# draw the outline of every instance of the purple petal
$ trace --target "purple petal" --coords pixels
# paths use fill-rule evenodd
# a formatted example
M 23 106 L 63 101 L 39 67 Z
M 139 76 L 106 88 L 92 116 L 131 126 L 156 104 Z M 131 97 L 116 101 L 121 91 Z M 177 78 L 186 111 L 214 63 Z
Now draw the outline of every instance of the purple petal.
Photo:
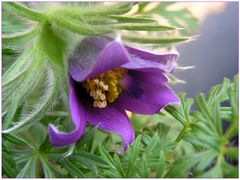
M 88 122 L 92 125 L 98 125 L 99 128 L 105 130 L 114 132 L 121 136 L 122 139 L 124 144 L 124 150 L 126 150 L 128 146 L 133 140 L 135 136 L 133 127 L 129 121 L 125 111 L 116 107 L 112 104 L 109 104 L 107 107 L 102 109 L 90 107 L 87 109 L 88 113 Z
M 133 69 L 148 72 L 160 72 L 158 71 L 165 72 L 172 72 L 175 68 L 177 65 L 176 61 L 178 57 L 178 52 L 172 53 L 156 54 L 149 52 L 137 49 L 130 47 L 126 47 L 127 50 L 131 59 L 130 60 L 129 62 L 121 66 L 124 68 L 129 69 Z
M 152 74 L 148 76 L 145 73 L 146 77 L 145 79 L 143 75 L 140 79 L 138 79 L 138 75 L 134 76 L 134 73 L 129 73 L 122 79 L 121 83 L 124 87 L 125 88 L 120 95 L 117 100 L 116 103 L 120 107 L 127 110 L 137 113 L 142 114 L 152 114 L 156 113 L 160 111 L 160 109 L 169 104 L 178 102 L 179 100 L 175 93 L 168 88 L 165 84 L 161 83 L 158 82 L 161 81 L 161 80 L 157 80 L 157 78 L 153 78 L 151 79 Z M 163 83 L 166 79 L 162 79 Z M 159 79 L 161 79 L 160 76 Z
M 79 82 L 87 79 L 95 77 L 109 70 L 117 68 L 129 61 L 129 57 L 127 52 L 124 46 L 120 42 L 116 41 L 112 41 L 105 37 L 93 37 L 89 38 L 85 38 L 77 48 L 74 53 L 69 60 L 69 72 L 71 76 L 72 76 L 74 80 Z
M 144 72 L 136 70 L 130 70 L 129 69 L 128 74 L 136 79 L 141 82 L 147 82 L 151 84 L 156 85 L 164 83 L 166 83 L 168 80 L 165 75 L 161 72 Z
M 57 130 L 54 126 L 50 124 L 48 128 L 49 129 L 50 141 L 54 146 L 62 146 L 69 145 L 77 141 L 83 134 L 85 129 L 86 123 L 86 112 L 81 101 L 80 102 L 79 98 L 76 93 L 74 81 L 70 77 L 69 100 L 71 116 L 73 122 L 75 126 L 75 130 L 74 130 L 70 133 L 61 132 Z

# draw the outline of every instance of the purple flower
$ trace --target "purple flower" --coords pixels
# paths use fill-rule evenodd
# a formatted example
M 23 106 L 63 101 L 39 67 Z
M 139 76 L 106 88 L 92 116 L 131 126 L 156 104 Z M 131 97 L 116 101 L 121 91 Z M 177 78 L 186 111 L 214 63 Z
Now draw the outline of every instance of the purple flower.
M 128 145 L 132 142 L 135 136 L 133 128 L 126 114 L 125 110 L 141 114 L 153 114 L 159 112 L 159 110 L 168 104 L 178 102 L 177 96 L 166 86 L 167 80 L 164 74 L 166 72 L 172 72 L 176 66 L 177 53 L 159 54 L 155 54 L 123 45 L 119 40 L 112 40 L 106 37 L 90 37 L 84 39 L 69 59 L 69 72 L 70 76 L 69 95 L 69 103 L 72 120 L 76 129 L 69 133 L 61 132 L 56 129 L 53 125 L 49 124 L 50 139 L 51 143 L 56 146 L 62 146 L 69 145 L 80 139 L 84 132 L 87 122 L 92 125 L 97 125 L 100 129 L 114 132 L 121 136 L 124 144 L 124 149 L 127 149 Z

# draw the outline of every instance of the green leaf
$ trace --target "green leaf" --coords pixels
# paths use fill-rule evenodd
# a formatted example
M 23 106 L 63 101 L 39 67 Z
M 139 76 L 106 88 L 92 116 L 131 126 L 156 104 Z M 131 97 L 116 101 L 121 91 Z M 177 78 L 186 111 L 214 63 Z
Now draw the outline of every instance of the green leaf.
M 219 178 L 223 177 L 222 162 L 222 157 L 221 157 L 219 158 L 218 158 L 216 163 L 214 167 L 213 167 L 208 171 L 200 175 L 200 177 L 207 178 L 205 177 L 212 178 Z
M 7 35 L 14 34 L 26 31 L 32 24 L 31 24 L 27 21 L 20 17 L 15 15 L 14 12 L 10 12 L 3 8 L 2 13 L 2 35 Z
M 194 155 L 196 156 L 188 156 L 182 157 L 178 159 L 174 162 L 172 167 L 171 167 L 169 171 L 165 176 L 165 178 L 183 178 L 187 176 L 188 174 L 189 169 L 195 165 L 200 159 L 199 159 L 198 155 Z
M 238 178 L 239 175 L 238 166 L 234 166 L 230 164 L 225 161 L 222 161 L 222 169 L 224 176 L 224 177 L 229 178 Z
M 111 28 L 119 30 L 135 31 L 162 31 L 164 31 L 175 30 L 176 28 L 168 26 L 154 25 L 134 25 L 130 24 L 128 25 L 115 25 L 111 26 Z
M 126 16 L 110 15 L 109 17 L 118 21 L 118 22 L 125 23 L 152 23 L 156 22 L 155 20 L 150 18 L 151 17 L 136 17 Z
M 55 176 L 55 174 L 52 168 L 52 166 L 49 162 L 45 157 L 42 157 L 40 158 L 41 160 L 44 173 L 44 177 L 47 178 L 54 178 Z
M 150 155 L 155 148 L 157 148 L 157 145 L 159 145 L 159 135 L 156 133 L 153 137 L 154 138 L 150 138 L 152 139 L 148 142 L 147 148 L 146 146 L 145 151 L 144 153 L 146 154 L 146 156 Z M 162 131 L 161 133 L 163 133 Z
M 8 109 L 9 109 L 7 114 L 5 118 L 4 119 L 3 129 L 7 129 L 10 125 L 12 121 L 17 110 L 19 101 L 20 101 L 20 97 L 17 97 L 13 99 L 10 103 L 10 105 Z
M 14 80 L 14 79 L 19 78 L 19 77 L 23 72 L 24 74 L 31 63 L 31 56 L 33 55 L 33 51 L 30 47 L 28 50 L 24 51 L 20 57 L 16 60 L 6 72 L 4 72 L 3 77 L 3 87 L 5 86 Z
M 17 176 L 17 172 L 16 165 L 12 157 L 12 156 L 7 150 L 4 144 L 3 143 L 2 158 L 2 167 L 3 175 L 5 175 L 10 178 L 15 178 Z
M 231 107 L 220 107 L 220 115 L 221 119 L 227 120 L 227 121 L 231 120 L 231 118 L 232 112 Z
M 3 7 L 12 12 L 14 12 L 18 14 L 18 15 L 28 19 L 30 20 L 37 21 L 42 21 L 44 17 L 45 16 L 41 13 L 28 8 L 25 6 L 15 2 L 4 2 L 3 5 Z
M 114 161 L 112 157 L 111 156 L 102 145 L 99 145 L 99 150 L 101 155 L 106 162 L 114 169 L 116 169 L 114 165 Z
M 183 27 L 186 29 L 184 29 L 179 32 L 183 35 L 187 35 L 192 30 L 194 30 L 199 26 L 197 18 L 193 16 L 191 12 L 186 8 L 179 8 L 174 10 L 170 10 L 172 4 L 173 5 L 177 5 L 177 3 L 175 2 L 161 2 L 154 6 L 150 9 L 149 10 L 145 9 L 147 5 L 146 3 L 142 8 L 143 12 L 141 11 L 139 11 L 143 13 L 146 15 L 150 15 L 157 14 L 164 19 L 165 18 L 170 24 L 170 25 L 178 27 Z
M 181 102 L 180 106 L 167 106 L 166 105 L 165 110 L 169 113 L 184 126 L 186 126 L 190 123 L 190 119 L 189 114 L 191 107 L 193 103 L 194 102 L 192 98 L 185 98 L 186 94 L 185 93 L 181 93 L 180 95 L 179 93 L 180 102 Z
M 30 158 L 32 159 L 29 159 L 29 160 L 25 165 L 22 170 L 21 170 L 17 176 L 17 178 L 34 178 L 36 175 L 36 165 L 37 159 L 38 159 L 36 155 L 35 155 Z
M 3 79 L 5 80 L 3 86 L 3 95 L 4 99 L 3 103 L 5 111 L 7 111 L 7 115 L 5 119 L 4 120 L 3 127 L 4 129 L 8 128 L 12 121 L 19 105 L 20 105 L 20 102 L 24 102 L 27 96 L 33 92 L 39 81 L 43 75 L 41 69 L 40 70 L 36 70 L 36 68 L 40 68 L 41 67 L 39 62 L 40 61 L 35 59 L 35 61 L 30 60 L 30 66 L 26 61 L 24 55 L 23 58 L 23 63 L 21 59 L 20 64 L 17 60 L 4 75 Z M 15 77 L 12 77 L 11 73 L 15 74 L 16 70 L 23 68 L 22 69 Z M 25 60 L 26 64 L 23 64 Z M 27 65 L 27 68 L 23 67 Z
M 26 148 L 27 149 L 15 150 L 10 150 L 10 153 L 13 155 L 15 163 L 18 165 L 22 164 L 26 164 L 33 155 L 34 152 L 33 149 L 30 150 Z
M 35 40 L 38 34 L 39 30 L 39 26 L 37 26 L 27 31 L 22 32 L 17 34 L 11 35 L 6 35 L 2 37 L 2 39 L 3 47 L 7 48 L 8 47 L 12 47 L 20 49 L 28 44 L 29 44 Z
M 48 132 L 47 133 L 47 129 L 42 123 L 38 122 L 36 122 L 28 129 L 27 134 L 29 135 L 36 146 L 39 150 L 39 147 L 43 144 Z
M 170 38 L 156 38 L 148 37 L 150 38 L 135 36 L 131 36 L 123 35 L 122 38 L 124 40 L 137 43 L 148 44 L 162 44 L 177 43 L 181 42 L 188 41 L 191 39 L 187 37 Z
M 77 162 L 82 165 L 83 165 L 89 169 L 93 174 L 98 175 L 98 172 L 96 167 L 95 162 L 89 159 L 84 157 L 85 156 L 80 156 L 79 154 L 75 154 L 71 156 L 70 157 L 71 160 L 76 160 L 76 162 Z
M 190 117 L 189 113 L 191 109 L 192 105 L 194 101 L 192 98 L 189 98 L 185 100 L 185 94 L 180 94 L 179 97 L 180 98 L 182 111 L 184 115 L 184 117 L 188 124 L 190 122 L 190 118 L 189 115 Z
M 16 135 L 12 134 L 3 134 L 3 136 L 2 136 L 4 140 L 6 140 L 14 144 L 24 146 L 32 147 L 33 146 L 26 141 L 20 137 Z
M 170 105 L 168 106 L 167 107 L 166 105 L 165 110 L 170 114 L 184 126 L 185 126 L 185 120 L 184 116 L 181 111 L 181 109 Z
M 147 160 L 145 156 L 144 154 L 140 162 L 138 163 L 141 163 L 141 166 L 136 169 L 138 169 L 138 173 L 140 176 L 140 177 L 144 178 L 148 178 L 150 173 L 150 166 L 149 168 Z
M 215 125 L 216 129 L 217 132 L 219 136 L 222 136 L 223 132 L 222 131 L 223 127 L 222 129 L 222 122 L 220 116 L 220 109 L 219 105 L 216 105 L 213 109 L 212 114 L 213 124 Z
M 49 135 L 47 135 L 44 141 L 39 148 L 41 150 L 39 151 L 47 152 L 51 149 L 52 145 L 49 140 Z
M 93 16 L 99 16 L 118 15 L 124 14 L 131 10 L 131 9 L 133 5 L 132 3 L 111 3 L 105 6 L 101 6 L 99 3 L 98 6 L 88 6 L 84 8 L 85 7 L 78 8 L 80 7 L 74 7 L 76 6 L 65 8 L 67 7 L 62 8 L 57 11 L 57 13 L 62 13 L 66 16 L 73 16 L 81 18 L 82 18 L 83 15 L 86 18 Z
M 228 90 L 228 95 L 230 103 L 230 104 L 232 111 L 232 118 L 231 120 L 232 122 L 237 124 L 238 116 L 239 116 L 238 111 L 239 108 L 237 107 L 239 107 L 238 102 L 238 80 L 236 75 L 234 78 L 233 87 L 230 87 Z
M 208 105 L 211 107 L 229 98 L 227 96 L 227 91 L 229 87 L 230 83 L 230 80 L 226 78 L 225 77 L 223 83 L 212 87 L 209 91 L 208 93 L 207 100 Z
M 191 126 L 191 132 L 189 133 L 185 136 L 185 140 L 186 140 L 197 146 L 201 146 L 208 149 L 213 149 L 217 151 L 219 151 L 219 147 L 221 143 L 221 139 L 216 130 L 211 128 L 210 128 L 208 123 L 198 122 L 198 123 Z
M 113 157 L 114 157 L 114 162 L 116 163 L 114 163 L 117 170 L 120 172 L 121 176 L 121 177 L 125 177 L 125 173 L 123 167 L 123 166 L 119 157 L 116 153 L 115 153 Z
M 76 165 L 71 162 L 71 161 L 66 158 L 60 161 L 61 164 L 67 171 L 71 176 L 76 178 L 77 177 L 85 177 L 83 173 L 80 169 L 76 167 Z
M 100 157 L 94 154 L 87 152 L 79 152 L 75 153 L 76 155 L 86 158 L 95 162 L 96 166 L 103 168 L 110 168 L 110 167 L 105 160 L 104 160 Z
M 2 48 L 2 55 L 5 56 L 15 56 L 19 54 L 19 51 L 13 48 Z M 5 72 L 5 71 L 6 70 L 2 71 Z M 5 59 L 4 57 L 3 59 Z
M 55 14 L 52 16 L 51 17 L 51 21 L 57 25 L 58 26 L 63 27 L 74 33 L 78 33 L 82 35 L 86 35 L 89 36 L 105 34 L 109 32 L 111 32 L 111 30 L 103 28 L 94 28 L 90 26 L 90 27 L 85 24 L 83 24 L 79 22 L 76 24 L 75 22 L 71 22 L 71 19 L 69 18 L 59 16 L 61 15 Z
M 43 114 L 47 112 L 45 111 L 49 106 L 51 101 L 55 94 L 56 86 L 56 77 L 55 77 L 53 72 L 52 69 L 48 68 L 47 72 L 46 76 L 47 75 L 45 84 L 46 86 L 44 90 L 43 89 L 43 94 L 40 98 L 38 102 L 35 105 L 34 103 L 33 110 L 28 114 L 24 116 L 26 117 L 21 118 L 17 124 L 3 131 L 3 133 L 11 133 L 20 131 L 27 128 L 40 119 Z
M 204 94 L 201 93 L 197 95 L 196 100 L 196 104 L 198 108 L 202 113 L 205 117 L 206 119 L 211 120 L 212 120 L 212 114 L 211 114 L 209 106 L 208 106 L 206 101 L 204 97 Z
M 228 147 L 230 148 L 225 148 L 224 153 L 226 155 L 229 157 L 235 159 L 233 160 L 238 160 L 238 147 Z
M 165 156 L 163 151 L 160 151 L 160 153 L 157 167 L 156 172 L 156 178 L 160 178 L 164 175 L 163 174 L 165 167 L 166 163 L 165 162 Z
M 94 136 L 96 131 L 98 127 L 99 126 L 95 126 L 93 127 L 85 133 L 81 139 L 76 143 L 76 147 L 78 148 L 89 142 Z
M 64 157 L 62 158 L 66 158 L 70 156 L 74 153 L 75 148 L 75 144 L 73 144 L 69 146 L 67 151 L 62 155 Z
M 210 165 L 216 157 L 217 156 L 217 152 L 213 150 L 209 150 L 201 153 L 203 154 L 201 155 L 202 157 L 199 163 L 196 168 L 196 171 L 204 172 L 202 171 L 206 170 L 207 167 L 210 166 Z
M 142 137 L 140 134 L 135 140 L 133 144 L 133 145 L 130 146 L 127 152 L 129 166 L 128 167 L 126 175 L 127 177 L 131 177 L 131 176 L 135 170 L 136 166 L 137 165 L 138 165 L 136 161 L 141 151 L 141 141 Z

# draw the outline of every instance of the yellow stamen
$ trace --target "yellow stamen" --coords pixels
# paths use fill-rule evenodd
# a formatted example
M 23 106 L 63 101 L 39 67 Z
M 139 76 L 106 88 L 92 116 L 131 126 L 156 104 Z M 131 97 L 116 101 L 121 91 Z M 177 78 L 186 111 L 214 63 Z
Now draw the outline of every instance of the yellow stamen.
M 104 73 L 93 79 L 89 79 L 83 82 L 83 86 L 94 100 L 93 105 L 94 107 L 99 108 L 104 108 L 107 106 L 107 102 L 111 103 L 115 101 L 121 92 L 122 90 L 121 84 L 120 86 L 119 81 L 122 77 L 125 72 L 126 74 L 126 70 L 122 69 L 123 68 L 118 68 L 118 69 L 107 71 L 109 72 Z

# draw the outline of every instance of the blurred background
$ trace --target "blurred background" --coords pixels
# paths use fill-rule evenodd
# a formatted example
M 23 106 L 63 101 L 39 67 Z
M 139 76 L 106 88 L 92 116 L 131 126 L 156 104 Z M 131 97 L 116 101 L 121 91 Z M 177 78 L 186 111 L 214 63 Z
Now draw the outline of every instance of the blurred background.
M 177 48 L 180 54 L 179 62 L 180 66 L 188 66 L 192 65 L 196 68 L 180 72 L 176 72 L 175 75 L 180 79 L 186 81 L 186 84 L 179 84 L 170 86 L 178 92 L 187 92 L 188 97 L 194 97 L 200 92 L 207 93 L 211 86 L 222 82 L 223 78 L 226 77 L 232 79 L 234 75 L 238 73 L 239 45 L 238 32 L 239 24 L 239 6 L 238 2 L 207 2 L 193 3 L 187 2 L 189 3 L 182 3 L 183 6 L 189 6 L 189 10 L 199 19 L 200 27 L 197 31 L 193 32 L 192 35 L 201 35 L 196 40 L 179 45 Z

